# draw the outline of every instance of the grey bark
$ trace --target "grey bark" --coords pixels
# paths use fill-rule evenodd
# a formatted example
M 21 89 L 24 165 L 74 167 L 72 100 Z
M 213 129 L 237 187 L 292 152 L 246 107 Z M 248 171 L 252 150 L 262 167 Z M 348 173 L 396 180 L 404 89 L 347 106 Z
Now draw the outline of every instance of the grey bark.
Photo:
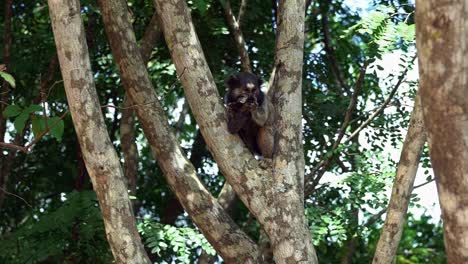
M 382 263 L 392 263 L 397 251 L 402 234 L 403 229 L 407 216 L 407 211 L 421 155 L 426 139 L 423 122 L 423 117 L 420 99 L 419 95 L 415 98 L 415 103 L 408 130 L 402 150 L 393 186 L 391 198 L 388 206 L 387 215 L 373 259 L 373 264 Z
M 304 166 L 301 137 L 301 84 L 303 45 L 304 1 L 281 2 L 282 21 L 278 30 L 280 34 L 277 46 L 277 63 L 283 65 L 280 70 L 283 78 L 279 83 L 278 100 L 282 105 L 279 126 L 283 131 L 280 135 L 278 157 L 275 162 L 276 172 L 272 177 L 272 171 L 260 169 L 257 161 L 246 148 L 238 136 L 230 134 L 227 130 L 224 108 L 193 27 L 186 3 L 181 0 L 156 0 L 157 12 L 160 14 L 164 33 L 174 63 L 181 79 L 187 99 L 209 148 L 221 171 L 240 198 L 266 230 L 272 241 L 277 263 L 317 263 L 310 237 L 303 214 L 303 187 L 302 183 Z
M 113 147 L 106 129 L 92 75 L 84 29 L 81 17 L 81 9 L 79 1 L 75 0 L 62 1 L 58 0 L 48 0 L 49 9 L 61 70 L 70 111 L 82 151 L 84 160 L 100 205 L 105 226 L 106 233 L 112 252 L 117 263 L 150 263 L 138 234 L 123 174 L 116 151 Z
M 303 211 L 304 181 L 304 160 L 302 140 L 302 79 L 304 31 L 305 1 L 301 0 L 292 1 L 280 0 L 278 8 L 278 26 L 275 53 L 276 51 L 275 63 L 276 69 L 273 84 L 273 101 L 276 111 L 276 118 L 275 127 L 279 128 L 275 133 L 275 145 L 273 176 L 274 185 L 272 200 L 278 218 L 271 224 L 265 224 L 264 229 L 270 238 L 272 244 L 274 256 L 277 263 L 318 263 Z
M 135 114 L 133 108 L 133 103 L 128 96 L 124 96 L 123 106 L 120 129 L 121 143 L 124 162 L 125 175 L 127 179 L 130 192 L 132 195 L 136 195 L 136 184 L 138 172 L 138 161 L 139 157 L 136 142 L 136 135 L 134 126 L 135 124 Z M 158 22 L 158 17 L 155 11 L 146 29 L 140 45 L 140 52 L 143 60 L 146 64 L 150 58 L 151 52 L 155 45 L 158 41 L 162 32 Z
M 122 0 L 99 0 L 107 35 L 110 42 L 112 51 L 120 71 L 123 84 L 130 98 L 136 105 L 136 112 L 152 150 L 153 155 L 157 158 L 158 163 L 164 174 L 169 185 L 185 209 L 208 240 L 223 258 L 227 262 L 256 263 L 260 261 L 257 246 L 245 233 L 240 230 L 219 204 L 204 187 L 197 176 L 194 167 L 185 156 L 177 142 L 173 132 L 168 123 L 165 113 L 158 100 L 148 76 L 146 69 L 138 49 L 134 33 L 129 19 L 126 2 Z M 163 17 L 165 13 L 158 9 L 158 13 Z M 207 116 L 213 115 L 211 111 Z M 174 32 L 173 34 L 180 33 L 184 32 Z M 186 76 L 185 72 L 182 76 Z
M 427 130 L 431 161 L 433 166 L 442 214 L 447 263 L 468 263 L 468 179 L 468 80 L 467 76 L 468 72 L 468 1 L 464 0 L 445 1 L 427 0 L 416 0 L 416 40 L 419 59 L 420 89 L 425 126 Z

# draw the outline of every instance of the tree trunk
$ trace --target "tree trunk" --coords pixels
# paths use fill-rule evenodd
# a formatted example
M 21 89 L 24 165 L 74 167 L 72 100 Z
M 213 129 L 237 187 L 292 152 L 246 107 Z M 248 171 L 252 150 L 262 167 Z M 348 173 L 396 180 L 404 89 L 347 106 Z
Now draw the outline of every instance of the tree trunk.
M 392 263 L 396 253 L 402 234 L 403 229 L 406 219 L 408 206 L 420 159 L 420 155 L 423 149 L 426 139 L 423 122 L 423 116 L 419 94 L 415 99 L 415 103 L 408 130 L 402 150 L 393 186 L 391 198 L 389 203 L 385 222 L 375 253 L 373 260 L 373 264 L 382 263 Z
M 146 68 L 141 57 L 128 14 L 126 0 L 101 0 L 99 2 L 103 16 L 104 25 L 115 58 L 120 71 L 123 84 L 129 97 L 136 105 L 135 109 L 151 148 L 152 152 L 164 174 L 169 185 L 178 198 L 184 208 L 204 235 L 226 262 L 253 263 L 260 262 L 258 249 L 255 243 L 236 225 L 219 204 L 206 189 L 200 181 L 193 166 L 184 155 L 169 125 L 164 111 L 160 105 L 147 73 Z M 212 111 L 207 115 L 213 115 Z
M 244 203 L 263 226 L 272 241 L 276 263 L 317 263 L 303 212 L 303 186 L 302 182 L 304 166 L 301 132 L 301 90 L 304 13 L 304 1 L 281 2 L 282 21 L 278 29 L 279 33 L 277 65 L 282 65 L 280 70 L 283 78 L 278 87 L 278 103 L 283 104 L 278 124 L 281 129 L 274 176 L 271 170 L 260 169 L 258 163 L 239 138 L 227 132 L 225 112 L 199 42 L 193 27 L 192 20 L 185 1 L 179 0 L 164 1 L 156 0 L 157 12 L 160 14 L 164 33 L 172 58 L 182 82 L 186 96 L 206 142 L 222 173 Z
M 264 225 L 264 229 L 270 238 L 276 263 L 317 263 L 317 259 L 305 218 L 303 201 L 304 193 L 304 156 L 302 140 L 302 79 L 304 31 L 305 1 L 301 0 L 290 1 L 280 0 L 278 8 L 278 27 L 277 32 L 275 65 L 276 69 L 272 88 L 273 102 L 276 111 L 275 118 L 275 139 L 274 166 L 272 176 L 274 182 L 273 187 L 272 200 L 276 213 L 276 219 Z
M 108 240 L 113 254 L 117 263 L 150 263 L 138 234 L 122 171 L 117 154 L 110 140 L 106 129 L 93 79 L 85 37 L 85 33 L 81 18 L 81 8 L 78 0 L 63 1 L 59 0 L 48 0 L 49 9 L 63 80 L 71 114 L 86 165 L 99 201 Z
M 417 0 L 416 18 L 417 34 L 417 48 L 419 57 L 420 89 L 425 126 L 427 131 L 431 160 L 433 166 L 442 214 L 447 263 L 468 263 L 468 152 L 468 85 L 467 81 L 468 41 L 468 2 L 464 0 L 445 1 L 427 0 Z

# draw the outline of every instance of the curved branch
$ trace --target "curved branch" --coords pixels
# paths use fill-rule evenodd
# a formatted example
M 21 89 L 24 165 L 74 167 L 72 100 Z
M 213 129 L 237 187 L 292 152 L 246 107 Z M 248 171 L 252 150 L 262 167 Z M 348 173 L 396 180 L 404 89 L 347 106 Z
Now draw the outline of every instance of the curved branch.
M 239 13 L 237 19 L 237 20 L 239 27 L 241 27 L 243 20 L 243 18 L 245 14 L 247 7 L 247 0 L 241 0 L 241 4 L 239 9 Z
M 346 83 L 343 77 L 343 75 L 338 62 L 336 58 L 334 50 L 332 46 L 331 41 L 328 17 L 328 11 L 321 7 L 322 19 L 322 28 L 324 36 L 324 40 L 325 50 L 329 59 L 332 73 L 340 86 L 348 93 L 350 93 L 350 87 Z M 343 94 L 340 90 L 337 94 Z
M 156 0 L 157 10 L 161 17 L 165 38 L 178 73 L 184 72 L 181 79 L 187 99 L 209 149 L 223 174 L 244 203 L 257 217 L 261 222 L 266 217 L 264 208 L 268 208 L 266 197 L 258 191 L 257 179 L 266 172 L 258 167 L 258 163 L 242 142 L 238 136 L 230 134 L 227 130 L 225 112 L 224 107 L 205 58 L 191 21 L 191 17 L 186 2 L 181 0 L 173 1 Z M 174 18 L 180 18 L 183 22 L 174 21 Z M 190 50 L 190 57 L 186 52 Z
M 225 16 L 228 24 L 230 33 L 234 38 L 236 46 L 239 52 L 241 64 L 242 71 L 247 72 L 252 72 L 250 60 L 246 44 L 239 26 L 238 22 L 235 17 L 232 10 L 229 0 L 223 0 L 225 1 L 220 1 L 223 7 Z
M 81 8 L 78 0 L 49 0 L 48 2 L 54 36 L 66 93 L 75 128 L 87 169 L 91 178 L 100 206 L 110 247 L 117 263 L 150 263 L 137 231 L 132 210 L 118 156 L 110 140 L 99 104 L 90 64 L 84 29 L 80 14 Z
M 136 142 L 135 144 L 136 136 L 134 125 L 135 121 L 135 114 L 132 106 L 133 104 L 130 98 L 126 94 L 123 103 L 120 131 L 122 151 L 124 162 L 125 175 L 128 180 L 129 189 L 132 195 L 135 195 L 136 191 L 136 184 L 138 172 L 138 161 L 139 157 Z M 140 45 L 140 50 L 141 56 L 145 64 L 147 63 L 150 58 L 151 52 L 155 45 L 159 41 L 161 34 L 161 30 L 156 12 L 155 11 L 146 29 Z
M 368 64 L 368 61 L 365 61 L 363 66 L 361 68 L 359 76 L 357 81 L 346 112 L 342 125 L 339 130 L 337 138 L 334 143 L 330 149 L 330 153 L 336 150 L 340 144 L 350 123 L 352 114 L 356 107 L 358 95 L 363 85 L 364 79 Z M 307 187 L 305 198 L 312 194 L 319 182 L 336 156 L 336 154 L 333 154 L 322 160 L 315 166 L 311 170 L 307 178 L 311 177 L 320 169 L 322 169 L 320 173 L 315 178 L 311 185 Z
M 204 235 L 226 262 L 239 261 L 243 263 L 257 263 L 259 259 L 258 249 L 253 241 L 243 232 L 237 226 L 218 203 L 206 189 L 198 178 L 195 169 L 185 156 L 177 142 L 173 132 L 168 123 L 165 113 L 160 104 L 150 81 L 138 48 L 133 30 L 128 18 L 126 1 L 122 0 L 99 0 L 107 35 L 110 42 L 112 51 L 120 71 L 123 84 L 131 100 L 138 105 L 136 112 L 152 151 L 169 184 L 180 202 Z M 163 20 L 164 28 L 164 18 L 169 15 L 171 19 L 175 19 L 174 10 L 182 6 L 186 8 L 186 3 L 182 2 L 171 10 L 164 10 L 159 5 L 173 5 L 172 1 L 163 1 L 163 3 L 157 3 L 158 12 Z M 188 67 L 177 68 L 182 80 L 190 76 L 192 69 Z M 163 32 L 184 35 L 184 31 L 168 31 L 166 27 Z M 188 56 L 188 60 L 197 58 L 197 50 L 191 50 L 193 56 Z M 195 81 L 194 83 L 203 87 L 210 84 Z M 189 38 L 185 38 L 179 45 L 193 41 Z M 188 26 L 186 22 L 176 24 L 180 26 Z M 144 107 L 143 105 L 148 102 L 153 103 Z M 214 116 L 211 110 L 208 116 Z
M 417 56 L 415 55 L 412 59 L 411 61 L 399 77 L 399 78 L 395 86 L 391 91 L 389 95 L 382 105 L 365 121 L 342 143 L 347 143 L 359 134 L 360 131 L 366 127 L 378 116 L 379 116 L 391 101 L 399 88 L 403 82 L 408 72 L 412 67 L 412 65 L 415 60 Z
M 402 235 L 404 224 L 406 220 L 407 211 L 420 159 L 420 156 L 426 141 L 426 136 L 423 123 L 423 116 L 420 97 L 419 94 L 415 100 L 415 104 L 407 134 L 403 146 L 395 178 L 391 197 L 384 226 L 373 258 L 373 263 L 391 263 L 395 256 Z

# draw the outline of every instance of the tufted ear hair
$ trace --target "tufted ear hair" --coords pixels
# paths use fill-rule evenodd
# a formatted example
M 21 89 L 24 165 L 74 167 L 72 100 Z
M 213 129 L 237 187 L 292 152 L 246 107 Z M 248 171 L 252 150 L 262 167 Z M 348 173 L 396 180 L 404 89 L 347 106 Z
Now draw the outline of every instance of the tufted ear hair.
M 239 87 L 240 85 L 240 80 L 238 76 L 236 75 L 232 75 L 225 81 L 227 82 L 225 82 L 229 89 L 230 88 Z

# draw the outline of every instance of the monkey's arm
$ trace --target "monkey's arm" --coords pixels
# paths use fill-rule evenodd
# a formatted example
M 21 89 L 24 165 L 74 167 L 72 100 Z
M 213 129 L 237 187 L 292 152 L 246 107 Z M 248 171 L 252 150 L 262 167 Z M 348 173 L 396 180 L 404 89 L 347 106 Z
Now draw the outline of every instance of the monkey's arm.
M 258 126 L 263 127 L 267 121 L 269 116 L 269 114 L 271 111 L 271 104 L 266 97 L 265 98 L 260 106 L 256 107 L 251 113 L 253 121 L 258 125 Z
M 227 110 L 227 120 L 228 130 L 230 133 L 235 134 L 239 132 L 241 128 L 243 128 L 248 120 L 249 117 L 248 114 L 249 113 L 241 112 L 238 110 L 234 109 L 228 105 Z

